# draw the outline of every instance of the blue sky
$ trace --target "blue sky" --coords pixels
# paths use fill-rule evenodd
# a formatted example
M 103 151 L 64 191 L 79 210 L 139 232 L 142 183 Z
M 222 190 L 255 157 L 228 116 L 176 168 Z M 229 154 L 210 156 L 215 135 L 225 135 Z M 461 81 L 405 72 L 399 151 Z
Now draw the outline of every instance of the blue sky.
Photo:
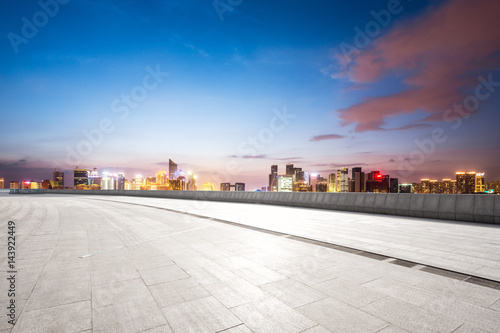
M 383 74 L 368 75 L 375 66 L 368 57 L 382 49 L 396 49 L 402 42 L 396 38 L 398 31 L 432 36 L 425 26 L 410 30 L 421 21 L 433 21 L 440 12 L 458 16 L 464 1 L 401 1 L 398 14 L 393 14 L 389 23 L 346 65 L 339 56 L 343 42 L 353 45 L 357 27 L 364 31 L 367 23 L 375 21 L 371 11 L 387 10 L 391 1 L 280 1 L 273 3 L 245 0 L 220 16 L 212 1 L 60 1 L 52 16 L 40 25 L 36 34 L 13 48 L 12 34 L 23 37 L 24 16 L 30 23 L 44 17 L 37 13 L 43 10 L 35 1 L 4 1 L 1 13 L 1 48 L 0 109 L 2 121 L 0 136 L 0 176 L 10 180 L 50 178 L 53 167 L 69 171 L 75 166 L 113 171 L 125 170 L 128 179 L 137 174 L 152 175 L 171 158 L 184 170 L 199 172 L 201 182 L 244 181 L 251 188 L 266 186 L 270 165 L 279 164 L 281 172 L 288 161 L 325 176 L 344 165 L 361 165 L 367 172 L 376 169 L 402 180 L 416 180 L 424 176 L 439 178 L 452 176 L 457 168 L 485 170 L 489 181 L 500 178 L 498 166 L 498 94 L 492 93 L 475 114 L 463 120 L 458 130 L 438 118 L 425 119 L 440 112 L 431 102 L 436 96 L 423 95 L 422 106 L 413 104 L 411 109 L 385 113 L 372 122 L 364 122 L 379 105 L 378 98 L 407 92 L 420 77 L 409 71 L 424 72 L 424 67 L 436 66 L 438 75 L 449 75 L 449 80 L 468 74 L 470 78 L 442 93 L 450 96 L 444 105 L 473 92 L 478 76 L 492 74 L 499 81 L 498 43 L 485 54 L 471 54 L 457 72 L 440 71 L 440 62 L 427 53 L 428 45 L 414 48 L 415 58 L 425 60 L 410 69 L 384 53 L 386 64 Z M 122 119 L 112 106 L 115 100 L 140 90 L 148 73 L 147 67 L 169 73 Z M 254 156 L 246 156 L 242 150 L 251 137 L 266 135 L 276 113 L 284 110 L 295 117 L 281 129 L 264 138 Z M 113 130 L 104 133 L 88 154 L 69 161 L 67 151 L 76 150 L 86 138 L 82 131 L 95 131 L 103 119 L 111 122 Z M 425 162 L 417 165 L 412 151 L 420 149 L 414 140 L 426 141 L 437 127 L 443 129 L 448 138 L 425 157 Z M 412 172 L 402 171 L 405 159 L 413 165 Z M 228 165 L 237 164 L 237 172 L 227 172 Z M 450 44 L 449 48 L 468 46 L 466 37 L 461 45 Z M 484 59 L 493 59 L 483 66 L 473 65 Z M 479 8 L 471 23 L 481 20 Z M 364 101 L 378 104 L 363 106 Z M 328 139 L 314 140 L 318 135 Z M 436 89 L 424 86 L 419 90 Z

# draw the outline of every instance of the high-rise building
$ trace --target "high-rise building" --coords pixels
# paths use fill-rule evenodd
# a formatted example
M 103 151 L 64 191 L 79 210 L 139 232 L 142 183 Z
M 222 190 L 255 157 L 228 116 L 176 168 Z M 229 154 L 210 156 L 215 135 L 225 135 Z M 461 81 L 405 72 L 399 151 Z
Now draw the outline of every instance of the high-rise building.
M 413 185 L 411 184 L 399 184 L 398 187 L 398 193 L 413 193 Z
M 164 170 L 160 171 L 159 170 L 156 174 L 156 181 L 158 185 L 166 185 L 168 182 L 169 177 L 168 173 Z
M 352 176 L 353 188 L 353 192 L 365 192 L 365 188 L 366 182 L 365 177 L 365 173 L 363 172 L 361 167 L 354 167 L 356 168 L 352 168 Z
M 10 184 L 10 189 L 20 189 L 21 187 L 21 182 L 17 181 L 11 181 Z
M 474 172 L 467 172 L 469 173 L 461 172 L 457 172 L 456 175 L 457 189 L 457 193 L 462 194 L 470 194 L 475 193 L 476 187 L 476 173 Z
M 169 178 L 170 180 L 174 180 L 177 179 L 177 164 L 175 163 L 170 159 L 169 160 Z
M 230 191 L 231 188 L 231 184 L 229 183 L 221 183 L 220 186 L 220 191 Z
M 135 178 L 130 181 L 130 189 L 133 190 L 141 190 L 141 186 L 142 188 L 144 185 L 144 180 L 142 176 L 138 175 Z
M 53 172 L 53 176 L 54 186 L 52 187 L 64 188 L 64 172 L 62 171 L 58 171 L 56 168 Z
M 281 175 L 278 178 L 278 191 L 281 192 L 289 192 L 293 191 L 293 176 Z
M 123 172 L 119 172 L 116 177 L 116 182 L 115 189 L 118 190 L 125 190 L 125 183 L 126 181 L 125 176 Z
M 379 172 L 381 171 L 373 171 L 368 174 L 368 178 L 366 182 L 366 192 L 379 193 L 389 193 L 390 189 L 390 179 L 389 175 L 384 175 Z
M 331 173 L 329 176 L 328 181 L 328 192 L 336 192 L 336 175 L 335 173 Z
M 398 178 L 390 178 L 389 194 L 390 193 L 398 193 L 399 191 L 399 182 Z
M 485 176 L 484 172 L 482 173 L 476 173 L 475 176 L 475 193 L 484 193 L 486 190 L 485 181 L 484 176 Z
M 430 179 L 429 184 L 430 182 L 429 193 L 436 194 L 440 193 L 440 183 L 436 180 L 431 180 Z
M 349 168 L 345 167 L 337 171 L 337 188 L 338 192 L 348 192 L 349 188 L 349 184 L 348 169 Z
M 271 172 L 269 175 L 269 188 L 268 190 L 272 192 L 278 191 L 278 166 L 276 165 L 272 165 L 271 168 Z
M 424 179 L 421 179 L 420 193 L 422 193 L 426 194 L 431 193 L 431 188 L 430 179 L 426 179 L 428 178 Z
M 244 192 L 245 190 L 245 183 L 235 183 L 235 191 L 240 191 Z
M 5 183 L 4 178 L 0 178 L 0 189 L 4 189 Z
M 88 186 L 89 184 L 89 171 L 85 169 L 78 169 L 78 166 L 74 171 L 74 185 L 75 189 L 78 185 L 83 185 Z
M 189 180 L 187 184 L 187 190 L 190 191 L 195 191 L 197 190 L 197 186 L 196 182 L 197 176 L 195 174 L 191 173 L 189 173 Z
M 293 176 L 295 174 L 294 165 L 292 164 L 287 164 L 286 167 L 286 175 L 289 176 Z
M 318 181 L 316 185 L 316 192 L 328 192 L 328 183 L 326 178 L 322 178 L 322 176 Z
M 114 175 L 107 173 L 103 173 L 101 180 L 100 188 L 103 190 L 115 190 L 115 179 Z

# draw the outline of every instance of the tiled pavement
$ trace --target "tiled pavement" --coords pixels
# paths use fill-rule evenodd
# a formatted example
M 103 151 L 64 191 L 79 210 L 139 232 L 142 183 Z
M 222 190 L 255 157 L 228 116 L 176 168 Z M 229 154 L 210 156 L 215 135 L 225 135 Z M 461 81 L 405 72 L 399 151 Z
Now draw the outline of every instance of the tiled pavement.
M 277 234 L 267 233 L 160 209 L 109 201 L 110 197 L 31 195 L 2 195 L 0 199 L 0 237 L 5 240 L 8 220 L 16 221 L 17 237 L 17 265 L 16 296 L 18 321 L 14 328 L 4 319 L 0 321 L 0 332 L 359 332 L 500 332 L 500 290 L 421 270 L 419 266 L 396 265 L 382 258 L 371 258 Z M 311 231 L 313 235 L 329 232 L 323 221 L 334 222 L 327 237 L 348 246 L 369 246 L 371 240 L 381 249 L 389 248 L 394 237 L 394 248 L 390 254 L 410 253 L 416 249 L 426 257 L 458 248 L 461 240 L 464 248 L 457 252 L 467 269 L 475 267 L 473 258 L 483 258 L 476 263 L 496 274 L 500 245 L 499 228 L 456 223 L 401 219 L 399 229 L 408 227 L 408 234 L 397 233 L 398 220 L 393 217 L 344 213 L 250 205 L 246 206 L 219 203 L 187 203 L 183 201 L 111 197 L 112 201 L 127 200 L 134 203 L 188 211 L 233 221 L 248 223 L 277 230 L 289 223 L 288 233 Z M 7 281 L 2 277 L 0 293 L 2 308 L 7 304 Z M 6 241 L 0 245 L 2 267 L 6 267 Z M 444 244 L 440 249 L 435 243 L 440 238 Z M 268 221 L 279 221 L 274 225 Z

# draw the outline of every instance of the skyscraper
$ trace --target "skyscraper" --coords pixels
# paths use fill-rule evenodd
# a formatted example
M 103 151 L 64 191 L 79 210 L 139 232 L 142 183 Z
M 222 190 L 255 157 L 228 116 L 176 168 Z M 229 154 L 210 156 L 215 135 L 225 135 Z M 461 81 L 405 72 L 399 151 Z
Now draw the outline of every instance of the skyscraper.
M 281 192 L 292 192 L 293 188 L 293 180 L 292 176 L 280 175 L 278 178 L 278 191 Z
M 169 178 L 170 180 L 174 180 L 177 179 L 177 164 L 175 163 L 170 159 L 169 160 Z
M 78 185 L 89 185 L 89 171 L 85 169 L 78 169 L 78 166 L 74 171 L 74 185 L 75 189 Z
M 338 184 L 337 186 L 338 192 L 348 192 L 349 188 L 349 184 L 348 169 L 349 168 L 345 167 L 337 171 L 337 180 Z
M 119 172 L 117 175 L 116 180 L 116 184 L 115 189 L 118 190 L 124 190 L 125 188 L 125 176 L 123 172 Z
M 361 167 L 354 167 L 356 168 L 352 168 L 352 181 L 354 184 L 353 192 L 365 192 L 365 188 L 366 182 L 365 177 L 365 173 L 363 172 Z
M 461 172 L 457 172 L 456 174 L 457 188 L 457 193 L 462 194 L 470 194 L 475 193 L 476 187 L 476 173 L 474 172 L 467 172 L 469 173 Z
M 269 188 L 268 190 L 272 192 L 278 191 L 278 166 L 276 165 L 272 165 L 271 168 L 271 172 L 269 175 Z
M 335 173 L 331 173 L 329 176 L 328 181 L 328 192 L 336 192 L 336 175 Z
M 53 175 L 54 187 L 64 188 L 64 172 L 62 171 L 58 171 L 56 168 L 53 172 Z
M 483 193 L 486 191 L 485 180 L 484 178 L 485 174 L 483 173 L 476 173 L 475 176 L 475 193 Z
M 5 183 L 4 178 L 0 178 L 0 189 L 4 189 L 4 187 Z
M 165 170 L 161 170 L 156 173 L 156 183 L 159 185 L 166 185 L 168 182 L 168 178 L 169 176 Z
M 399 182 L 398 178 L 390 178 L 390 187 L 389 192 L 392 193 L 398 193 L 399 191 L 399 186 L 398 188 Z

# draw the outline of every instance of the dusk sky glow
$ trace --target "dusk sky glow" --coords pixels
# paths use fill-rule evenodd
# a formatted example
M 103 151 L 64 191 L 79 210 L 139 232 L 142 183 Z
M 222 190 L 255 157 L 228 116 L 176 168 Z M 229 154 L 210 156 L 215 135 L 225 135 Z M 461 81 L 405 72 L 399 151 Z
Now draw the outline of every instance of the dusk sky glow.
M 23 35 L 24 16 L 32 25 L 42 8 L 36 1 L 4 1 L 1 12 L 0 145 L 0 176 L 7 180 L 50 179 L 54 168 L 63 169 L 70 184 L 74 166 L 103 171 L 123 171 L 129 179 L 138 174 L 154 176 L 157 170 L 167 170 L 169 157 L 185 172 L 193 171 L 199 175 L 199 183 L 246 182 L 247 190 L 267 186 L 271 164 L 278 164 L 280 174 L 285 172 L 285 164 L 291 163 L 324 177 L 342 167 L 360 166 L 367 171 L 378 170 L 404 181 L 417 181 L 422 177 L 440 179 L 454 176 L 455 171 L 485 171 L 487 181 L 500 180 L 500 19 L 500 2 L 496 0 L 396 1 L 243 1 L 233 7 L 223 0 L 224 7 L 215 7 L 213 1 L 136 1 L 102 0 L 40 1 L 59 4 L 31 36 Z M 102 133 L 84 154 L 78 153 L 89 133 Z M 358 30 L 367 35 L 360 39 Z

